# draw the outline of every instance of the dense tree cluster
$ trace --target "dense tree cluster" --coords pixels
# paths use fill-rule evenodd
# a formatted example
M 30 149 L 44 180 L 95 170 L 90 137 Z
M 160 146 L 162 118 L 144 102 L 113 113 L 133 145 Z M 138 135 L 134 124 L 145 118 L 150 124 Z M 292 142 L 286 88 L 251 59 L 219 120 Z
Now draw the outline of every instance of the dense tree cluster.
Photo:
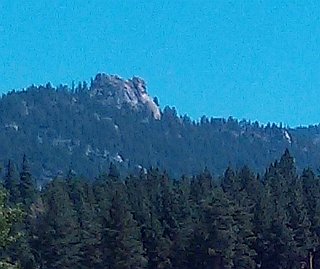
M 243 120 L 239 121 L 231 117 L 227 119 L 219 119 L 203 117 L 198 121 L 191 120 L 188 116 L 179 116 L 175 108 L 166 107 L 161 110 L 161 120 L 155 120 L 142 103 L 133 108 L 130 104 L 123 103 L 120 107 L 109 103 L 109 99 L 115 91 L 121 90 L 111 84 L 102 84 L 98 76 L 90 83 L 81 83 L 77 86 L 73 85 L 71 89 L 63 85 L 54 88 L 50 83 L 44 86 L 30 86 L 26 90 L 7 93 L 0 98 L 0 162 L 2 166 L 10 159 L 17 163 L 25 152 L 31 163 L 30 169 L 35 178 L 40 181 L 45 181 L 70 169 L 79 175 L 91 178 L 107 170 L 110 162 L 117 163 L 121 171 L 134 170 L 136 166 L 151 167 L 158 167 L 162 170 L 167 170 L 170 176 L 179 177 L 183 174 L 191 175 L 199 173 L 206 167 L 216 176 L 222 173 L 230 163 L 237 170 L 246 164 L 255 172 L 262 172 L 267 165 L 279 156 L 288 147 L 297 160 L 296 164 L 300 172 L 302 168 L 309 165 L 315 170 L 320 167 L 320 125 L 303 128 L 286 128 L 272 124 L 262 126 L 258 123 Z
M 0 187 L 0 251 L 1 255 L 0 266 L 1 269 L 15 269 L 19 268 L 19 262 L 11 260 L 10 254 L 6 252 L 7 247 L 14 242 L 19 238 L 20 238 L 20 234 L 18 232 L 14 232 L 14 228 L 15 224 L 21 220 L 22 215 L 22 211 L 19 207 L 15 206 L 13 207 L 9 206 L 7 199 L 8 195 L 7 191 L 2 187 Z
M 42 268 L 46 269 L 75 268 L 192 268 L 212 268 L 217 269 L 228 268 L 299 269 L 303 263 L 308 266 L 310 253 L 314 253 L 319 248 L 320 228 L 320 180 L 310 168 L 305 169 L 301 174 L 297 173 L 294 160 L 287 149 L 279 161 L 275 161 L 268 167 L 263 175 L 255 175 L 247 165 L 239 169 L 227 168 L 223 176 L 215 179 L 207 168 L 195 176 L 183 176 L 178 179 L 171 178 L 167 173 L 156 168 L 142 169 L 137 173 L 121 177 L 115 165 L 111 164 L 107 173 L 103 173 L 93 181 L 73 175 L 72 171 L 65 177 L 57 177 L 40 190 L 36 188 L 25 155 L 20 174 L 14 165 L 9 161 L 3 181 L 3 186 L 7 189 L 6 204 L 12 207 L 19 205 L 24 212 L 23 218 L 12 225 L 11 229 L 3 228 L 3 220 L 7 218 L 0 215 L 0 227 L 2 231 L 21 235 L 4 247 L 1 253 L 3 260 L 20 263 L 21 268 Z

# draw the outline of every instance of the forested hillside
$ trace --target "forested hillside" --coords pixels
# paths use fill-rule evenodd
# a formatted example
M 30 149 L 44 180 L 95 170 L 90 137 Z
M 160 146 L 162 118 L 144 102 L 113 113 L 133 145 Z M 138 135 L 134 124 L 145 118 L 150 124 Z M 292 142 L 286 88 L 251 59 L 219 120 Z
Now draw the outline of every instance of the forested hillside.
M 135 171 L 140 167 L 148 168 L 152 166 L 168 171 L 170 176 L 179 177 L 183 174 L 192 175 L 200 172 L 206 167 L 215 175 L 220 175 L 229 164 L 238 169 L 247 164 L 253 171 L 263 173 L 265 168 L 288 147 L 295 157 L 298 170 L 302 171 L 303 167 L 311 166 L 315 171 L 320 167 L 320 130 L 318 125 L 304 128 L 290 128 L 268 124 L 263 126 L 258 123 L 244 120 L 211 118 L 204 116 L 198 121 L 193 121 L 187 116 L 178 115 L 176 109 L 171 107 L 159 108 L 157 98 L 153 99 L 147 95 L 145 81 L 136 77 L 128 80 L 99 73 L 90 83 L 84 82 L 69 86 L 63 85 L 54 88 L 50 83 L 44 86 L 31 86 L 20 91 L 12 91 L 3 95 L 0 101 L 0 159 L 2 167 L 6 166 L 9 159 L 19 164 L 24 153 L 28 156 L 31 171 L 39 184 L 59 175 L 66 176 L 69 170 L 78 175 L 83 175 L 91 178 L 107 170 L 110 162 L 114 162 L 124 175 L 129 171 Z
M 206 268 L 223 269 L 234 268 L 291 269 L 320 267 L 320 179 L 317 173 L 320 166 L 320 125 L 297 128 L 292 128 L 271 124 L 263 125 L 245 120 L 208 118 L 204 116 L 198 121 L 179 115 L 174 107 L 161 109 L 157 98 L 152 98 L 147 94 L 145 81 L 137 77 L 128 80 L 99 73 L 90 83 L 82 82 L 77 85 L 53 87 L 50 83 L 4 94 L 0 101 L 0 160 L 2 164 L 0 198 L 0 255 L 2 268 L 41 268 L 45 269 L 76 268 L 187 268 Z
M 170 177 L 167 172 L 154 168 L 140 170 L 137 176 L 130 174 L 121 178 L 117 167 L 111 164 L 107 172 L 92 180 L 71 175 L 55 178 L 40 191 L 35 186 L 26 157 L 24 157 L 21 171 L 14 170 L 13 164 L 9 163 L 2 182 L 7 191 L 4 208 L 19 208 L 24 213 L 20 219 L 10 220 L 6 227 L 13 224 L 9 234 L 17 238 L 11 242 L 1 241 L 4 247 L 1 252 L 2 259 L 9 263 L 21 264 L 21 268 L 44 268 L 48 269 L 73 268 L 89 269 L 94 268 L 151 268 L 219 269 L 233 268 L 240 269 L 261 268 L 265 269 L 276 268 L 282 269 L 319 268 L 320 206 L 320 190 L 319 177 L 309 168 L 304 169 L 301 174 L 297 173 L 293 158 L 287 149 L 279 160 L 272 163 L 263 175 L 257 176 L 247 165 L 239 169 L 228 167 L 220 178 L 214 178 L 208 169 L 196 175 L 177 178 Z

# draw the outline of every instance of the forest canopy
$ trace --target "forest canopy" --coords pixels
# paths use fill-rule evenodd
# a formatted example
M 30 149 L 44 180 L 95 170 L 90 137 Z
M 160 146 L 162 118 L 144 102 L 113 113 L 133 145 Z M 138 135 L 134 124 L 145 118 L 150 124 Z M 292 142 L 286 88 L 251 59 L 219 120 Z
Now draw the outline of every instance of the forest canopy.
M 151 166 L 167 171 L 171 177 L 179 177 L 184 174 L 191 176 L 199 173 L 207 167 L 214 176 L 220 176 L 229 164 L 237 170 L 246 164 L 256 173 L 263 173 L 265 168 L 283 153 L 287 147 L 295 157 L 298 171 L 302 172 L 303 168 L 310 166 L 316 171 L 320 166 L 320 126 L 316 125 L 307 127 L 291 128 L 282 124 L 262 124 L 245 120 L 216 118 L 204 116 L 200 119 L 192 119 L 186 115 L 179 115 L 175 108 L 167 106 L 157 107 L 160 117 L 154 118 L 154 106 L 161 104 L 161 100 L 152 101 L 149 96 L 142 100 L 137 91 L 146 90 L 143 80 L 136 78 L 127 80 L 99 73 L 90 83 L 82 82 L 73 84 L 70 88 L 65 85 L 54 86 L 49 83 L 42 86 L 32 85 L 21 91 L 13 91 L 3 95 L 0 101 L 0 163 L 3 168 L 9 159 L 19 164 L 24 153 L 28 156 L 31 172 L 39 185 L 62 173 L 67 176 L 66 171 L 73 170 L 78 176 L 82 175 L 88 178 L 94 178 L 108 169 L 110 162 L 115 163 L 125 178 L 127 172 L 136 170 L 140 166 L 147 168 Z
M 10 231 L 10 235 L 16 238 L 10 242 L 0 241 L 3 245 L 1 256 L 4 261 L 21 264 L 21 268 L 182 268 L 272 268 L 295 269 L 305 265 L 310 267 L 310 260 L 316 265 L 319 246 L 320 226 L 319 218 L 320 202 L 320 190 L 319 177 L 309 168 L 304 169 L 301 173 L 297 172 L 294 159 L 287 149 L 279 159 L 268 166 L 264 174 L 256 174 L 247 166 L 237 169 L 228 166 L 222 177 L 214 177 L 207 168 L 197 175 L 173 178 L 165 171 L 153 167 L 122 177 L 113 163 L 105 173 L 93 179 L 76 176 L 70 171 L 66 177 L 62 176 L 54 178 L 41 190 L 36 187 L 33 176 L 30 172 L 27 158 L 24 156 L 20 171 L 9 161 L 2 181 L 5 195 L 1 196 L 6 208 L 20 208 L 23 212 L 22 218 L 8 219 L 2 213 L 0 225 L 5 233 Z

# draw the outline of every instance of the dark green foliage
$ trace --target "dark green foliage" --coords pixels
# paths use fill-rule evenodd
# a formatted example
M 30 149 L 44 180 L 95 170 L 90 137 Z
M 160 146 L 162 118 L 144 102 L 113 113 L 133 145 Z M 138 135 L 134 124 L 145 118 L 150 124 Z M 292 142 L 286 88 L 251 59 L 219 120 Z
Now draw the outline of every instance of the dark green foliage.
M 157 168 L 143 169 L 122 179 L 116 165 L 111 164 L 108 173 L 101 175 L 91 182 L 70 172 L 66 178 L 54 178 L 39 194 L 36 190 L 24 156 L 20 179 L 10 180 L 14 174 L 13 165 L 10 161 L 4 184 L 11 191 L 7 201 L 12 204 L 14 200 L 19 200 L 26 213 L 21 221 L 12 226 L 10 231 L 2 231 L 14 235 L 21 234 L 1 255 L 8 258 L 18 260 L 22 268 L 77 268 L 81 269 L 96 268 L 147 268 L 216 269 L 239 268 L 248 269 L 263 268 L 300 269 L 300 262 L 308 261 L 311 254 L 319 249 L 319 199 L 320 187 L 318 178 L 310 168 L 304 170 L 301 176 L 297 173 L 294 160 L 287 149 L 279 161 L 272 163 L 266 171 L 261 182 L 247 165 L 237 170 L 229 167 L 219 182 L 213 177 L 207 168 L 201 173 L 190 177 L 184 176 L 179 179 L 172 180 L 168 173 Z
M 19 203 L 24 212 L 25 216 L 22 220 L 18 222 L 12 227 L 11 232 L 12 234 L 16 233 L 20 233 L 21 235 L 18 239 L 13 242 L 8 249 L 8 251 L 12 257 L 19 260 L 22 268 L 36 268 L 35 259 L 33 251 L 30 244 L 33 235 L 30 229 L 30 223 L 31 205 L 35 202 L 37 197 L 37 193 L 33 179 L 31 174 L 29 170 L 28 164 L 25 154 L 23 157 L 22 168 L 20 174 L 20 179 L 14 174 L 13 166 L 9 160 L 7 176 L 5 178 L 6 185 L 8 188 L 11 195 L 9 199 L 13 203 Z
M 105 222 L 105 226 L 103 228 L 103 240 L 107 245 L 105 246 L 109 249 L 106 263 L 109 268 L 121 269 L 130 268 L 145 268 L 147 264 L 147 261 L 144 256 L 143 245 L 141 241 L 141 236 L 137 221 L 134 220 L 131 213 L 126 206 L 127 205 L 123 199 L 121 192 L 115 191 L 111 198 L 111 204 L 109 209 L 110 219 Z
M 134 106 L 125 102 L 120 105 L 111 101 L 117 93 L 126 93 L 124 86 L 127 82 L 115 76 L 110 81 L 104 81 L 99 73 L 88 86 L 86 82 L 79 82 L 78 86 L 73 83 L 70 90 L 65 84 L 54 87 L 49 83 L 44 86 L 31 86 L 23 91 L 13 91 L 0 98 L 0 116 L 1 130 L 0 161 L 7 163 L 8 159 L 17 160 L 25 153 L 30 161 L 30 170 L 37 181 L 46 181 L 71 168 L 79 175 L 84 175 L 91 178 L 108 170 L 110 162 L 115 163 L 121 173 L 128 168 L 132 170 L 138 165 L 145 167 L 151 166 L 166 169 L 171 176 L 179 177 L 183 174 L 192 175 L 197 174 L 206 167 L 215 175 L 220 175 L 229 164 L 236 170 L 247 164 L 253 171 L 262 173 L 264 168 L 288 147 L 295 155 L 299 172 L 305 166 L 310 166 L 315 169 L 320 167 L 319 126 L 311 126 L 304 128 L 291 129 L 269 124 L 265 126 L 243 120 L 239 121 L 231 117 L 227 119 L 216 119 L 203 116 L 199 122 L 192 121 L 188 116 L 179 116 L 175 108 L 166 107 L 161 110 L 161 120 L 155 120 L 145 104 L 141 102 Z
M 255 122 L 237 121 L 231 117 L 227 119 L 214 119 L 203 116 L 198 123 L 185 116 L 179 116 L 175 108 L 165 107 L 161 113 L 161 120 L 155 120 L 144 104 L 139 103 L 133 108 L 129 103 L 115 104 L 110 98 L 124 82 L 116 76 L 106 83 L 98 76 L 89 83 L 81 82 L 70 91 L 67 86 L 61 85 L 55 88 L 49 83 L 45 86 L 31 86 L 26 91 L 9 93 L 0 100 L 1 143 L 0 148 L 2 161 L 23 158 L 22 166 L 15 166 L 10 160 L 3 175 L 3 185 L 7 190 L 7 196 L 0 190 L 2 204 L 1 233 L 2 241 L 1 258 L 19 262 L 22 268 L 77 268 L 81 269 L 94 268 L 100 269 L 109 268 L 171 268 L 194 269 L 202 268 L 224 269 L 229 268 L 300 269 L 300 262 L 306 262 L 320 251 L 320 180 L 312 169 L 320 166 L 319 126 L 291 129 L 269 124 L 264 127 Z M 18 203 L 24 213 L 21 220 L 12 222 L 17 214 L 9 210 Z M 255 171 L 260 172 L 284 150 L 280 160 L 270 164 L 262 176 L 256 176 Z M 309 167 L 299 174 L 305 164 Z M 228 164 L 225 174 L 219 176 Z M 296 162 L 288 149 L 296 156 Z M 125 177 L 128 171 L 136 171 Z M 29 164 L 24 153 L 28 154 Z
M 33 244 L 43 247 L 37 249 L 38 264 L 46 268 L 75 268 L 80 261 L 80 249 L 81 245 L 79 224 L 77 214 L 75 207 L 70 198 L 66 181 L 56 179 L 46 187 L 46 191 L 43 197 L 43 201 L 44 207 L 42 212 L 35 218 L 36 232 Z
M 25 153 L 23 156 L 22 169 L 20 173 L 20 181 L 19 188 L 20 200 L 26 208 L 29 208 L 32 203 L 36 200 L 36 188 L 35 183 L 30 172 L 28 163 Z
M 189 258 L 190 260 L 190 264 L 192 264 L 192 260 L 196 261 L 196 262 L 193 268 L 211 268 L 212 265 L 219 264 L 223 265 L 227 268 L 232 268 L 234 260 L 234 252 L 236 236 L 235 231 L 232 229 L 235 224 L 233 216 L 234 208 L 232 204 L 221 191 L 221 189 L 216 189 L 207 199 L 202 201 L 200 208 L 200 212 L 198 224 L 194 227 L 193 235 L 190 246 L 191 254 Z
M 221 183 L 222 188 L 225 194 L 231 201 L 233 210 L 234 211 L 232 215 L 235 222 L 233 232 L 235 233 L 234 238 L 235 238 L 234 245 L 234 264 L 235 268 L 255 268 L 256 264 L 255 260 L 257 254 L 254 248 L 256 242 L 257 236 L 254 232 L 252 220 L 254 213 L 254 206 L 259 196 L 260 189 L 260 185 L 255 176 L 247 166 L 245 166 L 235 173 L 230 166 L 226 171 Z
M 119 179 L 120 177 L 120 173 L 117 167 L 114 163 L 111 162 L 109 168 L 109 175 L 108 173 L 109 178 L 114 179 Z
M 79 246 L 79 262 L 83 268 L 98 268 L 101 263 L 103 258 L 101 250 L 99 248 L 101 239 L 102 232 L 102 228 L 100 224 L 98 219 L 97 212 L 98 205 L 93 192 L 92 186 L 85 179 L 81 178 L 74 177 L 70 178 L 70 176 L 68 181 L 70 190 L 69 196 L 74 208 L 75 209 L 79 225 L 79 240 L 81 243 Z
M 19 233 L 13 232 L 13 228 L 17 222 L 21 220 L 23 212 L 17 205 L 13 207 L 6 202 L 8 194 L 5 189 L 1 185 L 0 190 L 0 250 L 1 248 L 0 255 L 0 268 L 7 269 L 15 269 L 19 268 L 20 263 L 19 259 L 20 257 L 17 258 L 16 256 L 12 255 L 12 253 L 9 249 L 14 242 L 20 237 Z
M 15 168 L 10 159 L 8 162 L 6 174 L 4 178 L 4 187 L 8 190 L 9 194 L 9 201 L 14 204 L 15 204 L 19 201 L 20 197 L 19 188 L 19 177 L 15 170 Z
M 312 232 L 317 234 L 318 238 L 320 235 L 320 184 L 319 177 L 317 177 L 314 173 L 311 168 L 306 168 L 308 169 L 304 169 L 301 177 L 302 183 L 302 190 L 304 202 L 305 205 L 307 210 L 308 217 L 311 222 L 311 230 Z

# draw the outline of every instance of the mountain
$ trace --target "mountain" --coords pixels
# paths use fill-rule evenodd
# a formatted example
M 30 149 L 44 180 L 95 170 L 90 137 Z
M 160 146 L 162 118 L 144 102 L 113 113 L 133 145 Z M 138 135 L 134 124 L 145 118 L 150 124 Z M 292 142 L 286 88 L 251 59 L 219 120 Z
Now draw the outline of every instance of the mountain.
M 115 163 L 119 169 L 133 171 L 138 168 L 152 166 L 167 170 L 172 176 L 179 177 L 183 174 L 195 174 L 207 167 L 213 174 L 220 175 L 230 165 L 238 168 L 247 165 L 257 172 L 261 172 L 288 148 L 294 157 L 298 168 L 310 166 L 316 169 L 320 166 L 320 125 L 296 128 L 287 128 L 273 124 L 261 125 L 257 122 L 243 120 L 202 117 L 200 121 L 193 121 L 187 116 L 180 116 L 173 107 L 159 108 L 157 98 L 151 98 L 147 93 L 145 80 L 135 77 L 127 80 L 115 75 L 97 74 L 90 83 L 84 82 L 69 87 L 65 85 L 54 87 L 49 83 L 44 86 L 31 86 L 26 89 L 3 94 L 0 100 L 0 161 L 5 167 L 9 160 L 20 165 L 24 153 L 28 157 L 32 173 L 41 181 L 72 171 L 77 174 L 92 177 L 107 170 L 111 162 Z
M 133 109 L 139 106 L 144 106 L 148 111 L 153 113 L 153 117 L 158 120 L 161 118 L 160 111 L 157 105 L 150 96 L 146 93 L 146 85 L 145 81 L 138 77 L 134 77 L 129 80 L 124 80 L 117 76 L 109 76 L 105 74 L 98 74 L 91 84 L 91 89 L 89 94 L 91 98 L 94 97 L 105 106 L 114 106 L 121 110 L 122 105 L 129 104 Z

